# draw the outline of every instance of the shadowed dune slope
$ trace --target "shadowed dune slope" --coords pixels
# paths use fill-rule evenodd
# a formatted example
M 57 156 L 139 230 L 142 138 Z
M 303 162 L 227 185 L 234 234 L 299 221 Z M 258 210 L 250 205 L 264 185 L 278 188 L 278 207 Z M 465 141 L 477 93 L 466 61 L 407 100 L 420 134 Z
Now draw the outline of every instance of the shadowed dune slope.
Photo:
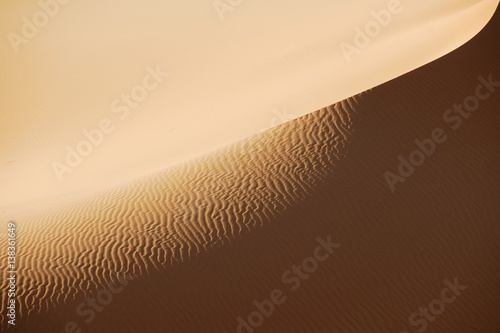
M 500 87 L 455 131 L 442 119 L 445 111 L 474 93 L 480 75 L 500 80 L 500 50 L 497 43 L 500 21 L 499 13 L 477 37 L 456 51 L 428 65 L 381 86 L 220 151 L 214 154 L 56 209 L 18 220 L 20 247 L 21 305 L 18 332 L 61 332 L 68 321 L 75 320 L 85 332 L 236 332 L 238 316 L 246 318 L 254 309 L 253 301 L 268 299 L 271 291 L 280 288 L 288 299 L 255 332 L 411 332 L 407 317 L 440 296 L 444 280 L 457 278 L 468 287 L 434 322 L 429 322 L 427 332 L 497 333 L 500 322 L 496 313 L 500 305 L 499 229 L 500 141 Z M 392 193 L 383 176 L 386 171 L 397 172 L 399 154 L 407 157 L 416 147 L 413 140 L 429 138 L 435 128 L 442 128 L 448 139 Z M 76 307 L 121 272 L 138 276 L 88 325 L 76 313 Z M 284 272 L 313 254 L 319 236 L 343 244 L 294 292 L 281 280 Z
M 22 313 L 21 322 L 34 320 L 36 329 L 46 329 L 39 321 L 41 315 L 55 315 L 62 324 L 76 312 L 63 314 L 58 308 L 74 299 L 80 301 L 117 276 L 117 272 L 135 275 L 145 279 L 184 265 L 190 265 L 233 245 L 238 247 L 238 242 L 260 228 L 272 222 L 311 195 L 326 181 L 329 172 L 348 152 L 348 140 L 352 132 L 352 118 L 356 106 L 362 97 L 358 96 L 330 107 L 303 120 L 260 135 L 207 157 L 113 189 L 100 195 L 84 198 L 55 212 L 51 211 L 19 221 L 19 238 L 25 246 L 20 254 L 21 273 L 26 283 L 22 288 L 21 307 Z M 156 301 L 161 303 L 165 294 L 154 292 L 149 297 L 162 297 Z M 313 126 L 305 132 L 305 123 Z M 39 288 L 42 281 L 45 288 Z

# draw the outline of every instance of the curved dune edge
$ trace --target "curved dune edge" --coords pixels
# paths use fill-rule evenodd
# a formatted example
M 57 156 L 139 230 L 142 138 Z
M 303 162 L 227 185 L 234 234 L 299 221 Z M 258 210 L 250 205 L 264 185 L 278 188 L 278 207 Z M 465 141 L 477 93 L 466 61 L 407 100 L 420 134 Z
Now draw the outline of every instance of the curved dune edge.
M 474 36 L 484 25 L 498 4 L 498 0 L 441 0 L 401 1 L 403 12 L 393 15 L 390 24 L 349 62 L 341 48 L 342 43 L 354 43 L 357 27 L 364 27 L 374 20 L 371 11 L 387 10 L 391 1 L 317 1 L 313 7 L 306 1 L 293 3 L 283 0 L 271 2 L 260 0 L 238 9 L 231 20 L 220 22 L 211 7 L 205 12 L 195 5 L 165 2 L 158 8 L 145 6 L 135 10 L 124 3 L 101 10 L 74 2 L 66 7 L 40 38 L 30 42 L 19 56 L 7 52 L 5 61 L 8 81 L 4 81 L 7 113 L 2 114 L 1 124 L 8 124 L 0 132 L 5 143 L 0 158 L 0 181 L 6 190 L 0 192 L 0 216 L 6 216 L 17 207 L 44 205 L 47 199 L 80 191 L 98 191 L 214 150 L 253 135 L 265 127 L 273 127 L 274 109 L 287 107 L 292 118 L 299 117 L 392 79 L 448 53 Z M 68 146 L 74 149 L 85 138 L 81 132 L 98 127 L 101 119 L 111 119 L 116 129 L 77 167 L 57 176 L 53 162 L 61 163 L 66 159 Z M 171 75 L 160 79 L 161 83 L 136 110 L 122 120 L 123 112 L 112 107 L 114 99 L 141 83 L 152 67 Z M 32 13 L 30 5 L 12 4 L 14 14 Z M 18 28 L 11 16 L 0 27 L 0 31 Z M 177 25 L 184 28 L 181 41 L 169 33 Z M 126 38 L 118 38 L 130 29 L 132 19 L 137 29 Z M 151 50 L 153 43 L 156 51 L 137 55 L 137 49 Z M 116 9 L 112 20 L 105 15 Z M 195 19 L 198 24 L 185 24 Z M 285 11 L 277 3 L 287 7 Z
M 495 332 L 500 323 L 496 315 L 499 273 L 496 261 L 499 251 L 498 209 L 500 145 L 498 137 L 500 93 L 494 94 L 456 131 L 447 131 L 449 138 L 393 195 L 388 189 L 382 174 L 397 167 L 397 157 L 415 150 L 414 139 L 426 139 L 434 128 L 443 126 L 443 112 L 473 92 L 479 75 L 500 73 L 499 50 L 495 42 L 500 22 L 498 14 L 476 38 L 448 56 L 388 83 L 189 164 L 162 172 L 62 208 L 17 220 L 22 249 L 20 255 L 22 283 L 19 332 L 61 329 L 67 321 L 75 318 L 75 306 L 121 272 L 139 276 L 88 328 L 92 332 L 235 332 L 237 316 L 245 316 L 254 310 L 252 301 L 266 299 L 274 288 L 283 288 L 281 274 L 311 254 L 317 238 L 330 235 L 343 246 L 297 291 L 259 328 L 258 332 L 305 332 L 328 331 L 351 332 L 400 332 L 406 329 L 409 315 L 440 295 L 444 279 L 458 278 L 469 287 L 435 322 L 429 324 L 429 332 Z

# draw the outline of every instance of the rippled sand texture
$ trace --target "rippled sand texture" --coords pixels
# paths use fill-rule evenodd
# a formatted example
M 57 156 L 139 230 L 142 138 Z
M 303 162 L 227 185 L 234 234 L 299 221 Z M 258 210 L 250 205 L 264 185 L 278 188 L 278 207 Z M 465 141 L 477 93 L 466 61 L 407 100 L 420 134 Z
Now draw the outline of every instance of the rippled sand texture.
M 430 62 L 466 43 L 484 27 L 493 14 L 500 0 L 316 0 L 313 6 L 308 0 L 254 0 L 248 4 L 231 0 L 210 0 L 202 3 L 183 1 L 152 1 L 140 6 L 133 0 L 118 0 L 111 3 L 73 1 L 59 8 L 58 14 L 26 44 L 21 44 L 17 54 L 8 37 L 0 40 L 2 52 L 0 93 L 0 218 L 10 218 L 14 209 L 26 212 L 38 203 L 45 208 L 50 198 L 80 191 L 98 191 L 201 156 L 253 136 L 266 127 L 274 127 L 277 108 L 290 111 L 277 118 L 292 120 L 370 89 Z M 39 2 L 56 0 L 0 1 L 0 36 L 19 31 L 24 20 L 43 16 Z M 233 7 L 221 22 L 213 5 L 227 2 Z M 95 131 L 96 127 L 107 133 L 102 137 Z M 357 28 L 372 31 L 362 36 Z M 82 158 L 75 157 L 74 148 Z M 379 30 L 375 19 L 383 26 Z
M 386 84 L 205 157 L 41 214 L 17 220 L 20 252 L 20 315 L 15 332 L 62 332 L 67 321 L 77 321 L 84 332 L 222 332 L 236 332 L 237 316 L 247 317 L 254 308 L 252 301 L 268 299 L 272 289 L 284 289 L 288 300 L 255 332 L 411 332 L 407 317 L 440 295 L 444 280 L 456 277 L 469 288 L 427 328 L 427 332 L 498 333 L 500 297 L 500 248 L 499 203 L 500 167 L 500 89 L 454 132 L 441 120 L 445 110 L 474 92 L 478 76 L 491 74 L 500 82 L 498 37 L 500 18 L 497 14 L 485 30 L 463 47 L 441 59 Z M 407 156 L 415 148 L 413 140 L 428 138 L 435 127 L 444 128 L 449 138 L 392 194 L 383 177 L 385 170 L 396 171 L 398 154 Z M 329 236 L 342 246 L 295 292 L 288 291 L 281 281 L 282 273 L 312 254 L 316 244 L 316 238 Z M 129 273 L 138 276 L 88 325 L 76 313 L 76 306 L 120 273 Z

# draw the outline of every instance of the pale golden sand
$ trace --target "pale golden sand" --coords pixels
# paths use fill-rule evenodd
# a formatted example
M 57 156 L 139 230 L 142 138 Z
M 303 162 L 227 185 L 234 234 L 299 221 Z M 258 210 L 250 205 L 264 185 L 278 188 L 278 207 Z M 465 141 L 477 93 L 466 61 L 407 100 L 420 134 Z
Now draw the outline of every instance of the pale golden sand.
M 274 108 L 286 108 L 291 118 L 297 118 L 375 87 L 451 52 L 477 34 L 489 20 L 499 0 L 355 0 L 316 0 L 312 6 L 308 1 L 258 0 L 237 7 L 220 22 L 210 0 L 203 4 L 162 1 L 139 6 L 131 0 L 113 1 L 107 5 L 97 1 L 84 3 L 73 0 L 59 8 L 59 12 L 26 44 L 21 44 L 16 54 L 8 38 L 0 40 L 2 54 L 0 88 L 0 105 L 5 112 L 0 112 L 0 182 L 4 189 L 0 194 L 0 217 L 8 218 L 15 204 L 24 212 L 38 202 L 44 207 L 50 198 L 78 191 L 96 191 L 210 152 L 253 135 L 263 128 L 273 127 Z M 103 119 L 110 119 L 114 127 L 101 144 L 71 172 L 62 173 L 62 182 L 58 182 L 52 162 L 64 163 L 68 146 L 74 149 L 85 138 L 81 131 L 95 129 Z M 29 19 L 41 9 L 36 1 L 1 3 L 0 34 L 20 33 L 22 16 Z M 131 94 L 149 72 L 146 68 L 163 73 L 155 80 L 145 80 L 152 87 L 145 99 L 127 108 L 124 102 L 112 104 L 124 94 Z M 360 44 L 357 29 L 365 31 L 374 24 L 380 28 L 377 34 Z M 390 14 L 386 24 L 379 24 L 373 16 L 385 12 Z M 357 51 L 344 53 L 346 44 L 357 47 Z M 396 8 L 391 15 L 387 8 Z

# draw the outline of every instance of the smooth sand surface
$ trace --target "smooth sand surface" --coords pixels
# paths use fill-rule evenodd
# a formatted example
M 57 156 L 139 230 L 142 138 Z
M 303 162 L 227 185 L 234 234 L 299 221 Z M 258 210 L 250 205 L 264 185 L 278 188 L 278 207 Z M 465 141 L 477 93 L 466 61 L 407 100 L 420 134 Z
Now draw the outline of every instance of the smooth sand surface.
M 500 49 L 498 45 L 500 13 L 469 43 L 436 61 L 375 88 L 205 156 L 86 197 L 75 195 L 9 217 L 18 223 L 19 256 L 19 324 L 6 332 L 62 332 L 67 322 L 76 321 L 83 332 L 103 333 L 150 332 L 210 333 L 236 332 L 239 316 L 246 318 L 256 308 L 251 302 L 269 299 L 271 291 L 281 288 L 287 300 L 254 332 L 415 332 L 408 322 L 410 315 L 440 296 L 446 279 L 457 279 L 468 288 L 427 326 L 426 332 L 497 333 L 500 322 L 497 313 L 500 305 L 499 228 L 500 136 L 500 86 L 455 131 L 442 118 L 447 109 L 474 93 L 480 75 L 500 81 Z M 392 194 L 383 173 L 397 170 L 399 155 L 408 156 L 415 148 L 414 139 L 428 139 L 435 128 L 443 128 L 448 138 Z M 341 246 L 293 292 L 281 281 L 284 272 L 313 254 L 319 238 L 329 237 Z M 137 276 L 88 325 L 77 312 L 78 306 L 122 273 Z M 4 314 L 6 282 L 2 280 L 0 309 Z M 0 239 L 6 239 L 6 232 L 1 229 Z M 4 315 L 1 324 L 6 327 Z

